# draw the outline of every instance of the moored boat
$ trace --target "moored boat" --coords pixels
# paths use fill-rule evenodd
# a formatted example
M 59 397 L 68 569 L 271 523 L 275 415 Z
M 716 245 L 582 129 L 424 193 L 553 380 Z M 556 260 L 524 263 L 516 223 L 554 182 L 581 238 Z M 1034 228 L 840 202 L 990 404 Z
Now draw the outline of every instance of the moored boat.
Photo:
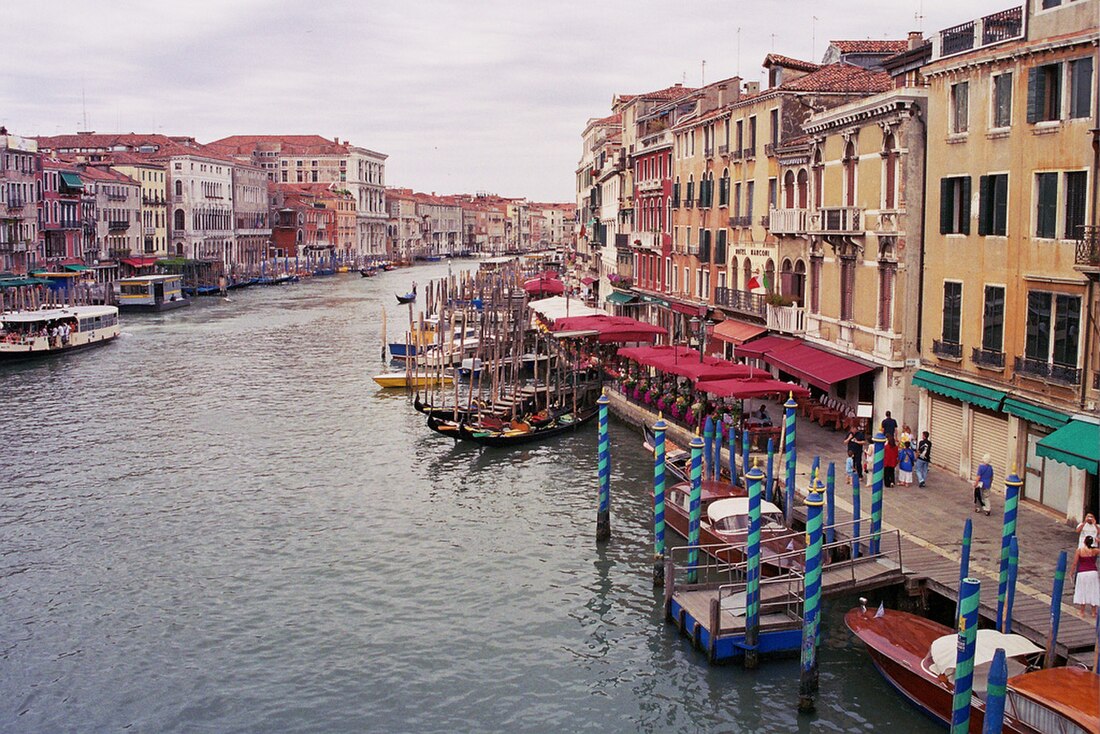
M 557 435 L 575 431 L 593 419 L 598 414 L 598 409 L 594 407 L 576 412 L 561 412 L 554 415 L 553 419 L 540 425 L 534 425 L 526 420 L 503 421 L 505 422 L 483 420 L 479 423 L 473 424 L 460 421 L 456 423 L 436 420 L 433 416 L 429 416 L 428 424 L 431 429 L 458 439 L 470 441 L 485 446 L 503 448 L 547 439 Z
M 373 377 L 374 381 L 383 388 L 409 388 L 426 387 L 433 385 L 453 383 L 453 375 L 449 373 L 440 374 L 429 372 L 420 372 L 408 373 L 402 371 L 381 374 Z
M 118 306 L 120 310 L 151 311 L 156 312 L 170 310 L 190 305 L 190 300 L 184 296 L 182 286 L 182 276 L 177 274 L 165 274 L 163 275 L 145 275 L 119 279 Z
M 1043 651 L 1021 635 L 999 633 L 994 630 L 978 629 L 976 638 L 970 721 L 970 733 L 981 733 L 984 720 L 987 678 L 994 651 L 998 648 L 1004 649 L 1010 676 L 1007 683 L 1003 731 L 1030 734 L 1045 732 L 1071 732 L 1077 734 L 1100 731 L 1100 677 L 1087 670 L 1068 667 L 1033 670 L 1027 664 Z M 949 724 L 952 716 L 957 635 L 951 628 L 909 613 L 886 609 L 880 613 L 861 607 L 848 611 L 844 623 L 865 645 L 874 665 L 888 682 L 918 708 L 942 724 Z
M 113 306 L 68 306 L 35 310 L 0 313 L 0 361 L 13 361 L 61 353 L 105 344 L 119 336 L 118 309 Z

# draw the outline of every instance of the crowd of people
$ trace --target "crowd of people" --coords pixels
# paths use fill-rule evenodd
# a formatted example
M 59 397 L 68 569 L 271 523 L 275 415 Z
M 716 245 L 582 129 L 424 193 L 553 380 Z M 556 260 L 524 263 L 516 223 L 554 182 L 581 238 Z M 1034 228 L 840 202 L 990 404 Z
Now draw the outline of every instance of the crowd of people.
M 902 425 L 900 432 L 897 422 L 887 410 L 880 426 L 883 439 L 883 482 L 886 487 L 902 486 L 907 487 L 916 482 L 919 487 L 926 487 L 931 457 L 932 445 L 928 431 L 923 431 L 918 440 L 909 425 Z M 854 428 L 845 436 L 844 443 L 847 451 L 846 472 L 850 487 L 858 479 L 862 482 L 864 475 L 872 470 L 874 458 L 874 439 L 869 439 L 862 428 Z
M 75 320 L 63 320 L 47 325 L 37 323 L 26 325 L 17 323 L 0 325 L 0 342 L 8 344 L 25 344 L 39 338 L 49 338 L 51 347 L 58 347 L 68 345 L 71 334 L 77 329 Z

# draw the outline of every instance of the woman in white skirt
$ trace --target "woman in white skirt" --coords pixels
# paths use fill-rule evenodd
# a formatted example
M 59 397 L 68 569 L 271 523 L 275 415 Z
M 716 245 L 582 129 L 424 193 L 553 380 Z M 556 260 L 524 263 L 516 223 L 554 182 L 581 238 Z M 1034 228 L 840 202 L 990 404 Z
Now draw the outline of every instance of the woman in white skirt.
M 1097 557 L 1100 552 L 1091 536 L 1086 536 L 1083 547 L 1078 548 L 1074 557 L 1073 568 L 1076 574 L 1075 586 L 1073 602 L 1077 605 L 1082 613 L 1086 613 L 1086 606 L 1091 608 L 1087 611 L 1095 618 L 1097 614 L 1097 608 L 1100 604 L 1100 581 L 1097 570 Z

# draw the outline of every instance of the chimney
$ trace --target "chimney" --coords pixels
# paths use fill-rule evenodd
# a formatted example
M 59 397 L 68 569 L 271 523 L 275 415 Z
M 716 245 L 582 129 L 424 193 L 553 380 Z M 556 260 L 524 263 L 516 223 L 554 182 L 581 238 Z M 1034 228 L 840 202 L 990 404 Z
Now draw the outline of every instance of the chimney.
M 757 81 L 752 81 L 744 83 L 744 90 L 745 94 L 751 96 L 759 93 L 760 87 L 760 83 Z
M 726 102 L 726 98 L 727 84 L 720 84 L 717 89 L 718 89 L 718 108 L 723 108 Z
M 923 33 L 920 31 L 910 31 L 908 34 L 908 49 L 911 50 L 919 46 L 923 40 Z

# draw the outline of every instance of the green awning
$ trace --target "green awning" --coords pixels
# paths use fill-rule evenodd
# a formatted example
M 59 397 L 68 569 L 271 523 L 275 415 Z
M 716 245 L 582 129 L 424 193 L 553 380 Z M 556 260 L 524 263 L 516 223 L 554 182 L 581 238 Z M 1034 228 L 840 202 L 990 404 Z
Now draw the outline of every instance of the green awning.
M 82 190 L 84 186 L 83 182 L 79 175 L 73 172 L 61 171 L 60 176 L 62 184 L 68 188 Z
M 664 308 L 669 308 L 670 306 L 669 302 L 654 296 L 644 295 L 642 298 L 644 302 L 652 303 Z
M 73 272 L 81 272 L 85 271 L 89 269 L 86 265 L 72 264 L 68 264 L 63 266 L 66 270 Z
M 933 392 L 992 410 L 999 410 L 1003 401 L 1008 396 L 1005 392 L 962 380 L 921 369 L 914 374 L 912 382 L 915 386 L 924 388 Z
M 1003 411 L 1031 422 L 1051 428 L 1059 428 L 1070 421 L 1070 416 L 1049 408 L 1025 402 L 1013 397 L 1009 397 L 1004 400 Z
M 1037 454 L 1097 475 L 1100 462 L 1100 425 L 1079 420 L 1070 420 L 1067 424 L 1040 440 L 1035 448 Z
M 613 291 L 604 299 L 608 302 L 619 305 L 624 305 L 632 302 L 636 299 L 634 295 L 619 291 Z
M 0 278 L 0 289 L 24 286 L 37 285 L 49 285 L 49 280 L 32 277 L 24 278 Z

